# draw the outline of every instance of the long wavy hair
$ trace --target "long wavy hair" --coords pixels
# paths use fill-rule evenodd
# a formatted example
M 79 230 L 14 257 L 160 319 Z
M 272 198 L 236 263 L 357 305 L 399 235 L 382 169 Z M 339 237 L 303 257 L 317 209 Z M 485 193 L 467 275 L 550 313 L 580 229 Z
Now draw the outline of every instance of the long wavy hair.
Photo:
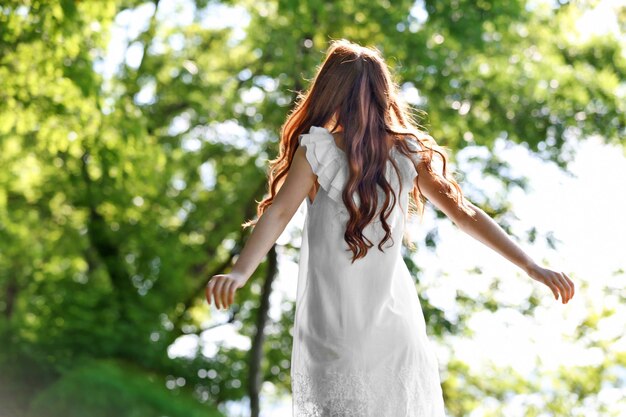
M 257 220 L 270 205 L 285 179 L 297 148 L 299 135 L 308 132 L 311 126 L 332 126 L 329 130 L 334 133 L 339 126 L 343 129 L 343 136 L 349 168 L 349 177 L 342 194 L 342 199 L 349 213 L 344 238 L 353 254 L 352 262 L 364 256 L 374 244 L 363 235 L 363 229 L 378 215 L 385 234 L 378 246 L 379 250 L 383 251 L 382 246 L 389 238 L 393 240 L 390 227 L 386 221 L 398 199 L 385 175 L 388 160 L 399 175 L 399 169 L 394 159 L 389 157 L 392 146 L 403 154 L 412 157 L 412 163 L 417 171 L 417 163 L 423 163 L 429 171 L 435 173 L 449 196 L 453 198 L 462 210 L 470 214 L 475 213 L 465 200 L 462 190 L 449 172 L 447 165 L 448 158 L 446 149 L 441 146 L 414 121 L 408 107 L 398 94 L 398 86 L 377 48 L 364 47 L 345 39 L 331 40 L 323 63 L 317 68 L 317 72 L 309 89 L 303 93 L 298 92 L 295 107 L 288 116 L 281 129 L 278 157 L 269 161 L 268 179 L 269 195 L 257 204 L 257 218 L 242 224 L 243 228 L 255 225 Z M 421 193 L 417 179 L 409 193 L 408 213 L 418 213 L 422 222 L 426 197 Z M 385 196 L 383 209 L 378 212 L 378 186 L 383 190 Z M 432 166 L 435 153 L 439 156 L 442 168 L 440 173 Z M 352 197 L 353 193 L 358 193 L 360 204 L 358 208 Z M 406 143 L 412 139 L 422 145 L 411 147 Z M 413 249 L 413 243 L 405 240 Z

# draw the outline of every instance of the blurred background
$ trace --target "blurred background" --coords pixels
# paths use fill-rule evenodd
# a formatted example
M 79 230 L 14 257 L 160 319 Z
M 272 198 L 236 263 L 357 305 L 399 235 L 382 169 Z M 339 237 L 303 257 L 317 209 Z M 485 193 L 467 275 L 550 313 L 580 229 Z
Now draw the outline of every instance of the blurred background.
M 439 142 L 449 148 L 457 177 L 468 198 L 492 216 L 538 263 L 567 273 L 576 284 L 576 295 L 566 306 L 555 300 L 550 290 L 460 230 L 429 203 L 423 223 L 413 218 L 409 226 L 417 250 L 402 252 L 413 276 L 439 361 L 448 416 L 625 416 L 626 408 L 626 1 L 470 0 L 434 1 L 337 1 L 306 0 L 2 1 L 0 5 L 0 416 L 7 417 L 291 416 L 290 362 L 298 254 L 305 211 L 304 204 L 227 312 L 206 304 L 203 287 L 213 274 L 227 272 L 250 233 L 239 225 L 252 217 L 266 190 L 267 160 L 276 157 L 279 130 L 299 91 L 307 88 L 331 39 L 343 38 L 380 49 L 400 84 L 404 100 L 428 114 L 420 121 Z

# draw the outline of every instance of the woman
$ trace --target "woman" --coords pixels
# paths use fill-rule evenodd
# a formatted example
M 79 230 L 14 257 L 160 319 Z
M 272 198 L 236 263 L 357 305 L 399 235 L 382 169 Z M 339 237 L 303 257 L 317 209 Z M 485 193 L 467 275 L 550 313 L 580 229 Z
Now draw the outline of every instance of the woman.
M 532 278 L 548 286 L 557 300 L 567 303 L 574 294 L 574 286 L 568 275 L 539 266 L 485 213 L 466 199 L 459 185 L 448 172 L 446 152 L 433 138 L 416 127 L 398 96 L 398 88 L 378 50 L 364 47 L 343 39 L 332 42 L 309 90 L 298 98 L 297 105 L 282 127 L 279 156 L 270 162 L 269 183 L 270 194 L 258 204 L 258 221 L 245 222 L 243 227 L 256 226 L 230 273 L 213 276 L 206 288 L 206 298 L 224 309 L 234 302 L 235 291 L 246 283 L 304 200 L 307 208 L 300 255 L 291 369 L 294 417 L 307 416 L 444 417 L 444 405 L 438 370 L 438 362 L 426 333 L 424 318 L 414 284 L 400 251 L 407 215 L 417 212 L 422 216 L 425 200 L 429 200 L 462 230 L 494 250 L 523 270 Z

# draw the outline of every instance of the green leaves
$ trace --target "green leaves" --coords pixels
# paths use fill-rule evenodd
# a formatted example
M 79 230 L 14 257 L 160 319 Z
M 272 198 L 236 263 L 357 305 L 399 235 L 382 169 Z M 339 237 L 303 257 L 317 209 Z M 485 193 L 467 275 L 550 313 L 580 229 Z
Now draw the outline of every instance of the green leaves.
M 247 350 L 232 347 L 211 358 L 200 355 L 189 361 L 168 358 L 168 346 L 182 334 L 201 333 L 211 320 L 201 289 L 207 274 L 222 272 L 246 241 L 240 224 L 252 217 L 265 189 L 267 160 L 276 156 L 278 134 L 297 92 L 307 88 L 330 38 L 344 37 L 382 50 L 401 86 L 412 88 L 416 108 L 427 111 L 426 127 L 437 141 L 454 152 L 468 146 L 483 146 L 490 151 L 499 136 L 524 145 L 563 166 L 570 157 L 562 147 L 568 135 L 597 135 L 624 145 L 626 60 L 623 41 L 612 35 L 582 36 L 576 23 L 591 5 L 578 1 L 553 9 L 520 1 L 382 2 L 265 1 L 261 2 L 185 2 L 192 8 L 176 12 L 171 2 L 101 1 L 96 8 L 88 1 L 50 1 L 4 2 L 0 9 L 0 319 L 0 337 L 9 346 L 0 353 L 0 371 L 26 363 L 38 364 L 39 386 L 15 377 L 15 385 L 23 387 L 22 406 L 33 396 L 32 412 L 38 413 L 49 405 L 52 415 L 194 415 L 205 409 L 197 403 L 242 399 L 246 394 Z M 517 380 L 462 378 L 465 367 L 452 362 L 447 385 L 454 415 L 467 415 L 482 396 L 529 388 Z M 263 377 L 288 393 L 288 363 L 294 312 L 286 306 L 278 323 L 272 323 L 261 368 Z M 484 209 L 499 219 L 511 210 L 504 195 L 514 186 L 524 187 L 525 180 L 511 175 L 496 154 L 481 161 L 481 174 L 500 179 L 504 191 L 486 201 Z M 457 297 L 463 310 L 456 321 L 450 321 L 441 310 L 424 300 L 429 332 L 443 337 L 468 330 L 464 323 L 478 305 L 462 293 Z M 242 289 L 234 322 L 242 337 L 254 338 L 259 291 L 266 265 L 262 265 L 248 289 Z M 201 396 L 180 402 L 157 386 L 183 378 Z M 565 379 L 581 396 L 593 394 L 593 376 L 584 367 Z M 122 64 L 110 77 L 102 72 L 107 54 Z M 79 364 L 78 359 L 121 357 L 127 362 Z M 496 312 L 501 306 L 489 294 L 477 304 Z M 425 247 L 437 246 L 437 230 L 426 233 Z M 527 313 L 532 314 L 538 299 L 530 297 Z M 115 21 L 131 22 L 128 34 Z M 86 393 L 101 392 L 92 402 Z M 539 234 L 531 229 L 530 241 Z
M 148 372 L 133 364 L 119 361 L 89 361 L 69 372 L 34 398 L 30 410 L 33 415 L 44 415 L 49 417 L 74 416 L 112 417 L 122 415 L 132 417 L 166 415 L 178 417 L 222 416 L 214 407 L 207 407 L 199 404 L 188 388 L 177 395 L 171 395 L 166 384 L 166 378 Z

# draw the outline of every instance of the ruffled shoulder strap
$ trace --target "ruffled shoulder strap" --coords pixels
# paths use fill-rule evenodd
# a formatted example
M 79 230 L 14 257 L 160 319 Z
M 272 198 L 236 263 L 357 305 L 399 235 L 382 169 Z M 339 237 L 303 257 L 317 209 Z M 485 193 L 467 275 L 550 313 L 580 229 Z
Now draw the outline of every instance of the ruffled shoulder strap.
M 305 147 L 306 157 L 313 171 L 316 175 L 320 185 L 327 193 L 329 197 L 335 201 L 343 204 L 341 195 L 346 181 L 348 177 L 348 173 L 345 155 L 342 150 L 338 148 L 331 133 L 325 127 L 312 126 L 308 133 L 301 134 L 298 139 L 300 145 Z

